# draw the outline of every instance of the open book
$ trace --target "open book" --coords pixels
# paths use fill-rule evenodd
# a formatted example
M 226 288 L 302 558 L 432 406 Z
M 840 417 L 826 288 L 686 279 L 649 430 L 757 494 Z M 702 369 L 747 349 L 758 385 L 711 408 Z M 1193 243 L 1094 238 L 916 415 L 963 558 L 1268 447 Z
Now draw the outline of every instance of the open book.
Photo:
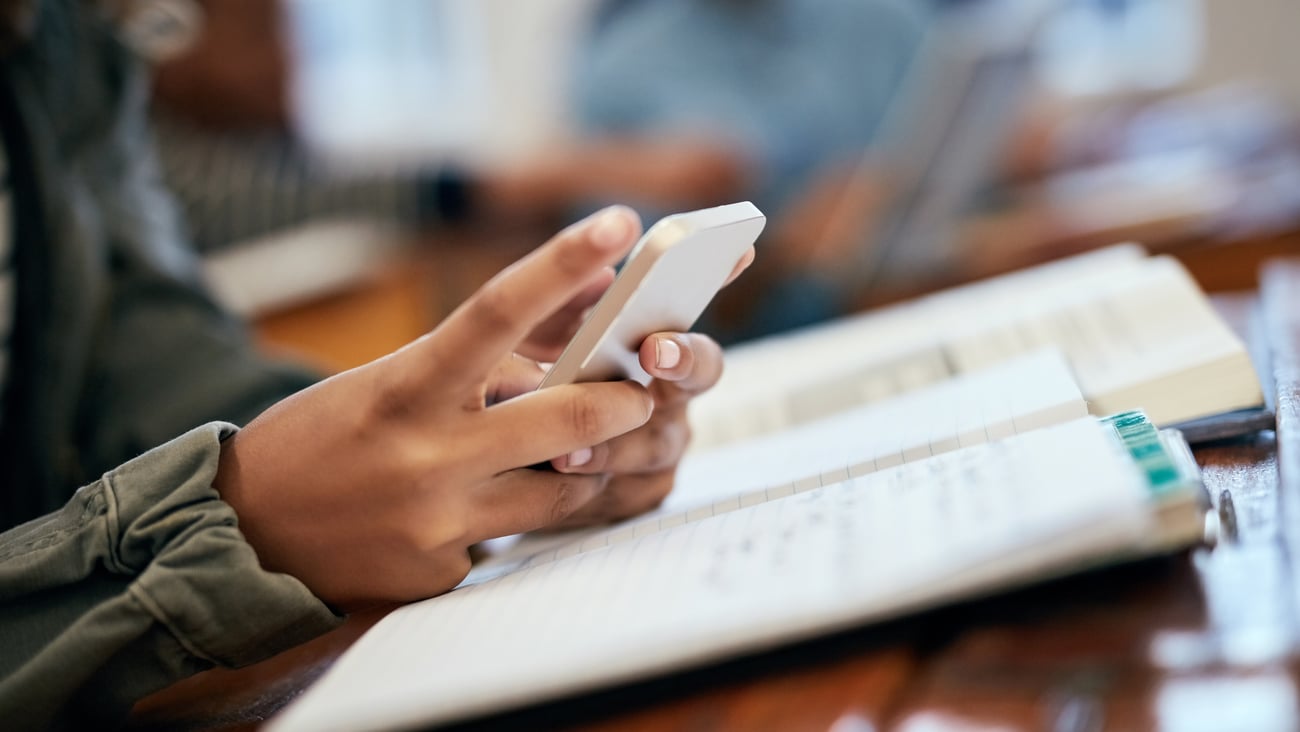
M 400 729 L 461 720 L 752 652 L 1090 566 L 1197 541 L 1204 531 L 1202 491 L 1190 453 L 1176 432 L 1159 432 L 1142 413 L 1129 413 L 1104 420 L 1087 417 L 962 447 L 962 420 L 954 421 L 958 445 L 917 460 L 871 470 L 859 459 L 839 479 L 797 480 L 778 496 L 647 525 L 633 537 L 554 556 L 395 611 L 357 642 L 319 682 L 271 724 L 272 731 Z M 987 423 L 1005 431 L 1005 422 L 996 417 Z
M 1124 245 L 1025 270 L 846 319 L 730 349 L 723 381 L 692 404 L 693 449 L 701 450 L 748 437 L 777 431 L 860 404 L 870 403 L 1044 347 L 1057 347 L 1065 355 L 1093 415 L 1143 408 L 1162 427 L 1263 405 L 1262 390 L 1244 345 L 1224 323 L 1180 264 L 1168 257 L 1147 258 L 1139 246 Z

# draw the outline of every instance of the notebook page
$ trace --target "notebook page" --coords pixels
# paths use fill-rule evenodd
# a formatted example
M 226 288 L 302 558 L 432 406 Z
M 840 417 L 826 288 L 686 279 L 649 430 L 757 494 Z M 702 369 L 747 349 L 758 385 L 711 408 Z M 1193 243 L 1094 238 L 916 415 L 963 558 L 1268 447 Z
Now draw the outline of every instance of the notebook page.
M 665 502 L 665 508 L 694 505 L 746 490 L 768 487 L 835 470 L 863 474 L 967 446 L 1086 416 L 1088 410 L 1068 365 L 1058 351 L 1048 349 L 1025 355 L 887 400 L 855 408 L 767 436 L 688 456 L 679 468 L 677 486 Z
M 270 726 L 273 731 L 363 729 L 450 721 L 663 672 L 886 617 L 933 602 L 1088 563 L 1139 540 L 1147 525 L 1146 482 L 1111 432 L 1090 418 L 955 452 L 689 524 L 477 585 L 395 611 L 353 646 L 324 678 Z M 965 578 L 980 576 L 979 587 Z
M 761 349 L 727 349 L 724 375 L 714 388 L 693 400 L 689 408 L 693 432 L 692 449 L 704 449 L 791 426 L 800 418 L 814 418 L 833 411 L 838 385 L 846 382 L 865 399 L 883 399 L 951 377 L 954 373 L 937 342 L 917 330 L 920 314 L 915 304 L 872 315 L 869 341 L 839 326 L 832 332 L 845 334 L 843 339 L 823 338 L 833 331 L 817 331 L 819 338 L 813 343 L 805 335 L 773 338 Z
M 466 583 L 474 583 L 525 567 L 555 560 L 685 523 L 938 454 L 1085 416 L 1088 409 L 1061 354 L 1051 349 L 1014 359 L 880 403 L 860 407 L 775 434 L 688 455 L 680 465 L 674 489 L 659 509 L 609 527 L 555 535 L 531 535 L 476 567 Z
M 944 381 L 952 377 L 955 372 L 938 344 L 928 344 L 903 353 L 889 354 L 861 363 L 848 362 L 837 373 L 820 369 L 813 379 L 780 379 L 766 387 L 756 384 L 752 392 L 732 391 L 729 402 L 713 401 L 702 408 L 714 410 L 711 418 L 703 417 L 700 409 L 691 405 L 692 453 L 779 431 L 788 427 L 835 414 L 851 406 L 874 403 Z M 771 368 L 778 373 L 792 373 L 783 359 L 774 359 Z

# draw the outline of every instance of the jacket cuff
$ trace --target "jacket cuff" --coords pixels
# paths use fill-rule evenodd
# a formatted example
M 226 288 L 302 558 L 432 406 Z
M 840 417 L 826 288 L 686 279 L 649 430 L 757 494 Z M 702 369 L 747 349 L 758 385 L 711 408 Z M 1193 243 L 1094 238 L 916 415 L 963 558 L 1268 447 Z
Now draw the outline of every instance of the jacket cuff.
M 236 667 L 256 662 L 331 630 L 342 620 L 293 576 L 263 570 L 254 551 L 239 531 L 234 510 L 221 499 L 212 485 L 218 466 L 222 441 L 237 431 L 233 424 L 211 423 L 195 429 L 127 463 L 105 475 L 111 569 L 136 575 L 129 592 L 191 653 L 219 664 Z

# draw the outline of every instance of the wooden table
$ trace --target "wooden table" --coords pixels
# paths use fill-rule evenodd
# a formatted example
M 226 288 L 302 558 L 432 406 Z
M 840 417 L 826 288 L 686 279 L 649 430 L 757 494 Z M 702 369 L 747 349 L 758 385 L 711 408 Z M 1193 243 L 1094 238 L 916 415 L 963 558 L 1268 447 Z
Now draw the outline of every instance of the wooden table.
M 1297 687 L 1300 532 L 1300 267 L 1271 273 L 1263 289 L 1271 363 L 1266 369 L 1277 381 L 1278 430 L 1197 449 L 1196 454 L 1228 538 L 1217 546 L 1088 574 L 667 678 L 476 722 L 466 728 L 605 730 L 830 730 L 835 732 L 961 730 L 1282 730 L 1300 728 L 1300 692 Z M 336 632 L 249 669 L 203 673 L 139 704 L 133 722 L 137 728 L 251 729 L 320 675 L 354 639 L 387 611 L 357 615 Z M 1217 298 L 1228 318 L 1244 330 L 1259 299 L 1252 294 Z

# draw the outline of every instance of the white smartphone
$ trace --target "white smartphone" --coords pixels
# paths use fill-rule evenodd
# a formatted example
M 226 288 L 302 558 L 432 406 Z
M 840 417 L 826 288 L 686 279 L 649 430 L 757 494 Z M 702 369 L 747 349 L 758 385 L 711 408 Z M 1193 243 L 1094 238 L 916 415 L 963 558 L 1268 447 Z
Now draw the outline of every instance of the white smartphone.
M 643 340 L 652 333 L 663 331 L 685 332 L 691 328 L 765 226 L 765 216 L 749 201 L 668 216 L 647 230 L 628 257 L 618 276 L 595 306 L 538 388 L 578 382 L 631 379 L 646 385 L 652 377 L 639 365 L 638 351 Z

